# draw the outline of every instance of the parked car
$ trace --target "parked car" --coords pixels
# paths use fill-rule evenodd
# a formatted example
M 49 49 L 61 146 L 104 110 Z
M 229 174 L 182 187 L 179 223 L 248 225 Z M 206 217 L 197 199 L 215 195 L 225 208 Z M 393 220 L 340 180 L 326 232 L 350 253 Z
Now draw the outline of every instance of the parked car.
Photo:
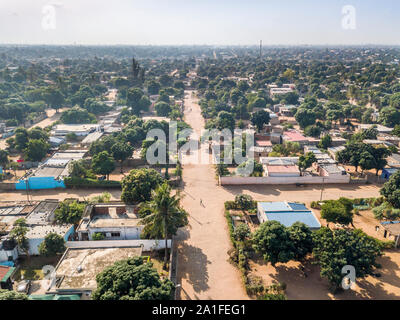
M 17 292 L 28 294 L 31 286 L 31 280 L 23 280 L 18 284 L 17 288 Z

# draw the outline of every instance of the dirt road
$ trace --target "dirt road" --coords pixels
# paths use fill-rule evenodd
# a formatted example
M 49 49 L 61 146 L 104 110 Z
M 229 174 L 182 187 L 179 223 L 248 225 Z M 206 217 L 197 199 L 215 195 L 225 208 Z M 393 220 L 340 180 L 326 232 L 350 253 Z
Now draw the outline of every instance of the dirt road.
M 217 186 L 213 165 L 189 164 L 184 166 L 183 175 L 184 187 L 182 193 L 184 197 L 182 202 L 184 207 L 190 214 L 190 226 L 178 234 L 179 239 L 183 240 L 179 245 L 178 281 L 182 284 L 181 299 L 230 299 L 248 299 L 241 282 L 240 274 L 238 270 L 228 262 L 227 252 L 230 247 L 230 240 L 228 234 L 227 225 L 224 215 L 224 200 L 233 197 L 225 190 Z M 201 115 L 200 108 L 193 97 L 191 92 L 187 90 L 185 100 L 185 121 L 191 125 L 198 136 L 204 125 L 204 121 Z

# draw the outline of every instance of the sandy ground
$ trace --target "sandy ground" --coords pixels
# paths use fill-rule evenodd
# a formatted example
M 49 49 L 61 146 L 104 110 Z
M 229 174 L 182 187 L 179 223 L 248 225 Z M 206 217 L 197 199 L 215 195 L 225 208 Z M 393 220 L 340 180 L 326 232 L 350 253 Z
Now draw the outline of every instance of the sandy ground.
M 262 261 L 251 262 L 252 274 L 261 277 L 267 286 L 275 282 L 283 282 L 287 284 L 287 298 L 293 300 L 300 300 L 304 299 L 309 300 L 331 300 L 329 299 L 348 300 L 374 299 L 378 300 L 387 299 L 400 299 L 400 252 L 397 250 L 386 250 L 383 256 L 376 261 L 383 266 L 376 271 L 382 275 L 380 278 L 369 276 L 364 279 L 358 279 L 354 290 L 345 291 L 335 295 L 329 291 L 329 284 L 327 280 L 321 278 L 319 266 L 313 265 L 309 262 L 305 264 L 305 271 L 308 277 L 304 277 L 303 273 L 299 268 L 301 264 L 298 262 L 291 262 L 284 264 L 279 264 L 275 267 Z M 366 211 L 360 211 L 360 214 L 354 216 L 354 224 L 355 228 L 361 229 L 369 235 L 382 240 L 388 241 L 375 231 L 375 227 L 379 222 L 375 219 L 371 210 Z M 321 219 L 319 210 L 313 210 L 323 226 L 326 226 L 326 221 Z
M 211 299 L 248 299 L 242 284 L 239 271 L 228 262 L 227 252 L 231 246 L 224 214 L 224 200 L 231 197 L 227 191 L 217 186 L 212 165 L 191 165 L 184 165 L 183 175 L 184 187 L 182 193 L 184 197 L 182 203 L 184 207 L 189 213 L 189 227 L 179 233 L 178 238 L 183 241 L 179 243 L 178 281 L 182 284 L 181 299 L 200 299 L 204 300 Z M 185 105 L 185 121 L 189 123 L 198 135 L 205 124 L 201 115 L 199 106 L 192 99 L 191 92 L 186 92 Z M 199 204 L 202 198 L 203 205 Z
M 299 267 L 300 262 L 291 262 L 284 264 L 277 264 L 275 268 L 270 264 L 261 261 L 256 264 L 252 262 L 251 266 L 253 270 L 252 274 L 262 277 L 266 285 L 270 285 L 274 282 L 283 282 L 287 284 L 286 294 L 289 300 L 353 300 L 372 299 L 381 300 L 388 299 L 392 300 L 396 299 L 400 299 L 400 271 L 399 267 L 400 257 L 400 252 L 396 251 L 387 251 L 385 255 L 377 260 L 383 267 L 376 271 L 381 274 L 380 278 L 369 276 L 364 279 L 357 279 L 355 289 L 353 290 L 347 290 L 334 295 L 329 291 L 329 284 L 327 280 L 321 278 L 319 267 L 310 263 L 305 263 L 305 271 L 308 277 L 304 277 L 302 272 Z

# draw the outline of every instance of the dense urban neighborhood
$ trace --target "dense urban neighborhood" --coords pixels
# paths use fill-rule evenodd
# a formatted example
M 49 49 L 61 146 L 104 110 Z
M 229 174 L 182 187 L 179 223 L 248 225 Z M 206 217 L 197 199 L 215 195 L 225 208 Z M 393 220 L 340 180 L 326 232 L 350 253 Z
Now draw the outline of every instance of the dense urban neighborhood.
M 400 48 L 384 46 L 299 46 L 295 47 L 241 46 L 77 46 L 2 45 L 0 52 L 0 300 L 351 300 L 400 298 L 400 126 Z

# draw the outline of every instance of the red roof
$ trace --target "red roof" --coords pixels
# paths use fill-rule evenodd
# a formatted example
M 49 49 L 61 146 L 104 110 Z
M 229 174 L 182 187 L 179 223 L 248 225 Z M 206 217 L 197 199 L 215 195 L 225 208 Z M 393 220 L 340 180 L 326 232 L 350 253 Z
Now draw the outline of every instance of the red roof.
M 270 173 L 298 173 L 299 171 L 298 167 L 294 165 L 280 165 L 276 166 L 266 166 L 267 171 Z
M 0 265 L 0 282 L 4 280 L 7 280 L 5 279 L 4 279 L 9 272 L 9 271 L 13 269 L 11 267 L 3 266 Z
M 257 140 L 256 143 L 257 146 L 262 147 L 268 147 L 272 146 L 272 145 L 271 141 L 261 140 Z
M 285 141 L 293 141 L 291 142 L 299 141 L 303 141 L 307 140 L 307 138 L 303 136 L 300 132 L 296 131 L 288 131 L 284 132 Z

